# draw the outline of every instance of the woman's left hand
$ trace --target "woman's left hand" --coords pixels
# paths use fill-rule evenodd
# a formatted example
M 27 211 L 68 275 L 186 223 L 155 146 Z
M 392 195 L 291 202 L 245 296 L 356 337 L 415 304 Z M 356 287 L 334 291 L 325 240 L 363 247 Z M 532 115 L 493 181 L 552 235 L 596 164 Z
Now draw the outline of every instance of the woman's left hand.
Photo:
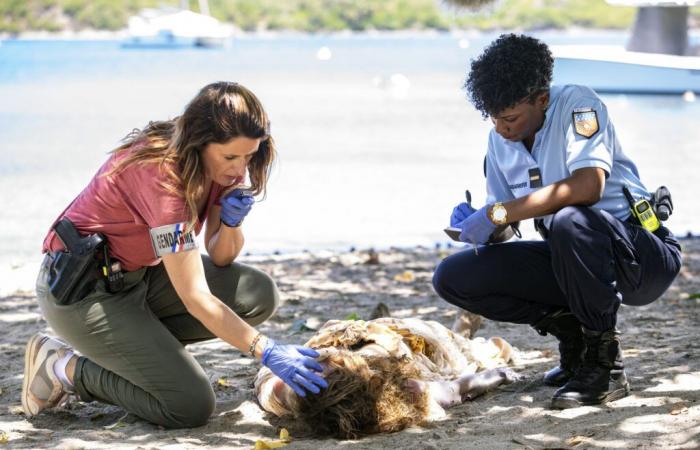
M 469 216 L 462 222 L 461 227 L 462 231 L 459 237 L 460 241 L 479 245 L 488 242 L 490 235 L 494 232 L 497 227 L 488 217 L 488 210 L 489 206 L 488 204 Z
M 222 222 L 229 227 L 238 227 L 251 209 L 256 200 L 248 193 L 250 192 L 242 189 L 235 189 L 222 198 L 221 203 L 221 210 L 220 217 Z

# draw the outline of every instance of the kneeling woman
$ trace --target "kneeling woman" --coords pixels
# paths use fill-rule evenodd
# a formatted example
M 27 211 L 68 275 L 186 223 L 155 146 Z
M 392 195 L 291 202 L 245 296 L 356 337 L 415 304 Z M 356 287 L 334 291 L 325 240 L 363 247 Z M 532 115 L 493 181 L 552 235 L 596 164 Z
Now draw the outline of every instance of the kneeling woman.
M 382 318 L 369 321 L 329 321 L 305 345 L 318 350 L 328 388 L 316 395 L 301 397 L 297 395 L 267 368 L 262 368 L 256 377 L 255 388 L 258 401 L 264 409 L 278 416 L 298 419 L 320 435 L 332 435 L 343 438 L 353 438 L 365 434 L 396 431 L 444 416 L 444 409 L 471 399 L 501 384 L 515 381 L 519 375 L 504 366 L 512 359 L 513 349 L 505 340 L 498 338 L 469 340 L 453 333 L 437 322 L 417 319 Z
M 22 403 L 28 417 L 59 404 L 72 392 L 85 401 L 98 400 L 119 406 L 149 421 L 168 427 L 192 427 L 204 424 L 214 409 L 215 396 L 206 374 L 184 345 L 218 337 L 236 348 L 255 357 L 303 396 L 326 386 L 315 351 L 300 346 L 282 345 L 261 336 L 253 327 L 269 318 L 279 303 L 275 283 L 262 271 L 234 262 L 244 242 L 241 224 L 254 203 L 253 195 L 264 193 L 275 150 L 267 115 L 255 95 L 237 83 L 221 82 L 205 86 L 176 120 L 149 123 L 145 130 L 132 132 L 112 154 L 81 194 L 65 209 L 43 243 L 46 254 L 37 282 L 37 295 L 43 314 L 55 332 L 71 345 L 42 334 L 34 335 L 27 344 Z M 75 240 L 107 241 L 90 251 L 86 260 Z M 200 255 L 194 237 L 205 223 L 206 256 Z M 249 175 L 250 191 L 239 189 Z

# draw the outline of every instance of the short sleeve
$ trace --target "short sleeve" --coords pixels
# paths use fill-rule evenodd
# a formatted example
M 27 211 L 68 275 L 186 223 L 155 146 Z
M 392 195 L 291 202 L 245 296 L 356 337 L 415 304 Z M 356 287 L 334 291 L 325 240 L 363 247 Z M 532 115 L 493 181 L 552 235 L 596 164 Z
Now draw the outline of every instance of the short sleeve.
M 606 171 L 607 176 L 611 175 L 614 156 L 612 142 L 614 138 L 611 134 L 612 128 L 609 121 L 607 108 L 600 99 L 593 96 L 580 96 L 567 103 L 564 113 L 564 125 L 566 132 L 567 153 L 566 164 L 570 173 L 582 168 L 593 167 L 600 168 Z
M 123 194 L 124 201 L 135 216 L 152 229 L 167 225 L 188 222 L 190 215 L 183 195 L 178 192 L 171 191 L 165 186 L 169 181 L 164 169 L 158 163 L 134 163 L 118 174 L 115 181 Z
M 486 204 L 491 204 L 497 202 L 502 202 L 514 199 L 504 175 L 497 164 L 496 149 L 493 140 L 493 130 L 489 140 L 489 147 L 487 152 L 485 164 L 486 184 L 487 195 Z

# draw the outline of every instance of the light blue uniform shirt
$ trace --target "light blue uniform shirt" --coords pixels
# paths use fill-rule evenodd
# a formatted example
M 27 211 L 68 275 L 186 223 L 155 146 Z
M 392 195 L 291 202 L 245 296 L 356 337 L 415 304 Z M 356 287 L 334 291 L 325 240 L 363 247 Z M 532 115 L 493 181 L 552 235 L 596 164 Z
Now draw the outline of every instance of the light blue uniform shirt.
M 588 167 L 604 168 L 607 177 L 601 201 L 592 206 L 606 211 L 622 221 L 630 215 L 630 207 L 621 188 L 626 184 L 635 199 L 644 198 L 648 200 L 652 197 L 641 181 L 636 166 L 623 152 L 605 105 L 592 89 L 583 86 L 566 85 L 550 87 L 550 99 L 543 126 L 536 134 L 531 153 L 522 142 L 509 141 L 501 137 L 494 129 L 490 131 L 486 164 L 487 192 L 487 204 L 507 201 L 524 196 L 570 176 L 575 170 Z M 575 132 L 574 113 L 585 114 L 592 118 L 591 110 L 596 112 L 599 130 L 588 138 Z M 529 169 L 539 169 L 542 181 L 542 187 L 531 187 Z M 552 215 L 543 217 L 548 228 Z

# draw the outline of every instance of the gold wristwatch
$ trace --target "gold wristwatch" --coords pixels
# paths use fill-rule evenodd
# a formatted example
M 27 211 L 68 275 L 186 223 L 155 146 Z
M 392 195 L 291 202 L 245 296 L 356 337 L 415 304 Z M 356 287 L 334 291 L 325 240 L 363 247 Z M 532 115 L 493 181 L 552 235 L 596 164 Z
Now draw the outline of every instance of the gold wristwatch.
M 507 211 L 501 202 L 496 202 L 491 208 L 489 215 L 490 220 L 497 225 L 503 225 L 507 223 Z

